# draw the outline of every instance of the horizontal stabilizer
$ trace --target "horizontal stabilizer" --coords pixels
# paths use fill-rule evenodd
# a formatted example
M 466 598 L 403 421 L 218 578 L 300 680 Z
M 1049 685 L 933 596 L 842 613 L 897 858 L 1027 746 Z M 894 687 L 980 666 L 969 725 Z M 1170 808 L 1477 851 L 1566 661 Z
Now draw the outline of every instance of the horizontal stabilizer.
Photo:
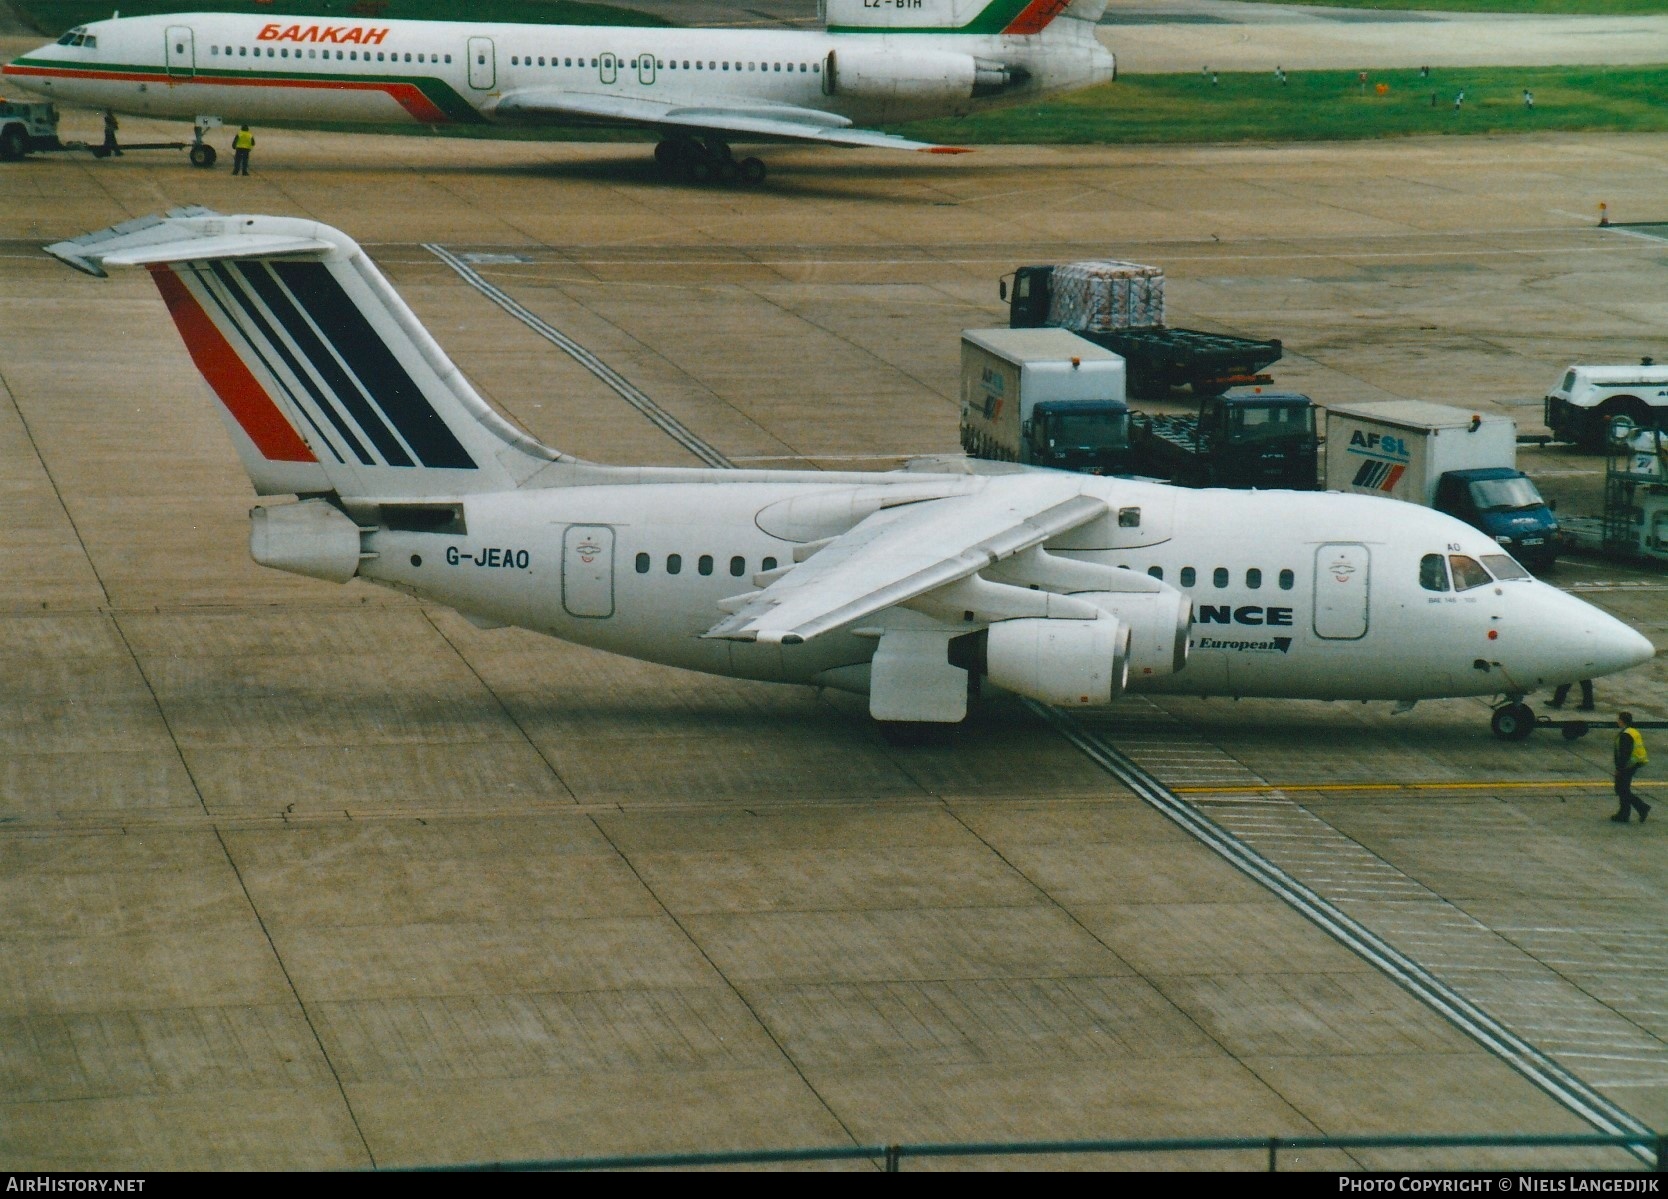
M 257 233 L 239 228 L 238 222 L 253 227 L 256 218 L 226 218 L 202 208 L 173 209 L 164 216 L 141 218 L 100 232 L 46 246 L 44 251 L 80 271 L 99 277 L 106 277 L 106 266 L 136 266 L 178 261 L 324 254 L 337 247 L 307 229 Z M 307 228 L 312 222 L 285 222 Z

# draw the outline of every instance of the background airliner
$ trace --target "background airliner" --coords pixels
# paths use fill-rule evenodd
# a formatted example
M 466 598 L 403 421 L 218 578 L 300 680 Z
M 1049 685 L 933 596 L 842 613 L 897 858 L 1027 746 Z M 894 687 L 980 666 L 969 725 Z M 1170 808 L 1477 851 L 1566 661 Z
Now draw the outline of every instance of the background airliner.
M 460 123 L 634 126 L 658 132 L 657 161 L 692 180 L 762 182 L 766 167 L 757 157 L 735 161 L 729 142 L 792 141 L 944 152 L 957 151 L 860 127 L 965 114 L 980 106 L 1016 103 L 1109 80 L 1115 63 L 1093 34 L 1107 0 L 824 0 L 824 32 L 500 24 L 192 13 L 113 19 L 80 26 L 2 68 L 8 81 L 56 99 L 125 113 L 193 119 L 199 130 L 191 161 L 211 166 L 216 154 L 201 138 L 206 116 L 231 122 Z
M 148 265 L 192 357 L 219 402 L 228 430 L 258 495 L 300 497 L 252 510 L 251 553 L 260 564 L 342 583 L 358 577 L 453 607 L 482 627 L 514 625 L 633 657 L 721 675 L 832 687 L 867 695 L 872 716 L 893 726 L 961 721 L 982 683 L 1071 708 L 1110 705 L 1126 687 L 1206 695 L 1399 700 L 1500 693 L 1515 701 L 1538 688 L 1627 669 L 1653 657 L 1650 641 L 1598 609 L 1535 580 L 1482 532 L 1428 509 L 1391 500 L 1333 493 L 1197 491 L 1135 481 L 1004 466 L 991 475 L 922 470 L 881 473 L 608 467 L 543 446 L 507 423 L 478 396 L 361 249 L 341 231 L 309 221 L 183 209 L 46 247 L 49 253 L 93 275 L 117 265 Z

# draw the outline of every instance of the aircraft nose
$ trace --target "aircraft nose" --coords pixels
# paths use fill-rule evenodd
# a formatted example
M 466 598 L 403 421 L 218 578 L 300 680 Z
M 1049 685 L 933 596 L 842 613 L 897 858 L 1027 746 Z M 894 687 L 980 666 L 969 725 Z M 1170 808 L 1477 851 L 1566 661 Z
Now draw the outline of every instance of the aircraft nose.
M 1594 674 L 1599 675 L 1620 672 L 1650 661 L 1655 656 L 1656 650 L 1652 642 L 1645 636 L 1618 620 L 1611 618 L 1607 626 L 1594 631 L 1592 651 L 1595 659 Z
M 1559 639 L 1572 654 L 1571 666 L 1581 671 L 1581 677 L 1591 678 L 1621 672 L 1649 661 L 1655 656 L 1656 649 L 1649 639 L 1620 620 L 1590 604 L 1557 591 L 1558 619 L 1549 627 L 1560 630 Z

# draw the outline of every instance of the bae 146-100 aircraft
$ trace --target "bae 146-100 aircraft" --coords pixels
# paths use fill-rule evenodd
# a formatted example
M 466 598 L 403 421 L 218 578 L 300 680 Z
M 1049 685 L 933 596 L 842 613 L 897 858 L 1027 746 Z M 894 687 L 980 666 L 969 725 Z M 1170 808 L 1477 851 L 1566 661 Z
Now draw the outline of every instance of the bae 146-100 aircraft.
M 729 143 L 787 141 L 945 152 L 958 151 L 864 128 L 925 118 L 964 115 L 978 107 L 1022 102 L 1111 79 L 1115 62 L 1094 35 L 1107 0 L 823 0 L 824 30 L 804 31 L 568 26 L 192 13 L 104 20 L 80 26 L 2 68 L 8 81 L 56 99 L 137 115 L 193 119 L 199 132 L 191 161 L 212 166 L 215 151 L 201 139 L 204 127 L 220 122 L 290 122 L 632 126 L 658 133 L 657 161 L 694 180 L 761 182 L 766 169 L 759 158 L 734 159 Z
M 358 245 L 340 231 L 305 220 L 181 209 L 46 247 L 56 258 L 98 276 L 111 266 L 147 265 L 260 496 L 296 496 L 252 509 L 251 554 L 263 565 L 342 583 L 358 577 L 452 607 L 481 627 L 518 626 L 622 655 L 720 675 L 834 688 L 867 695 L 872 717 L 893 726 L 960 722 L 982 683 L 1070 709 L 1111 705 L 1126 688 L 1200 695 L 1413 701 L 1436 697 L 1504 695 L 1495 730 L 1504 735 L 1533 727 L 1522 697 L 1539 688 L 1627 669 L 1653 657 L 1651 642 L 1604 612 L 1533 578 L 1484 533 L 1440 513 L 1392 499 L 1332 493 L 1204 490 L 1022 467 L 986 474 L 933 470 L 838 472 L 615 467 L 584 461 L 542 445 L 510 425 L 479 397 Z

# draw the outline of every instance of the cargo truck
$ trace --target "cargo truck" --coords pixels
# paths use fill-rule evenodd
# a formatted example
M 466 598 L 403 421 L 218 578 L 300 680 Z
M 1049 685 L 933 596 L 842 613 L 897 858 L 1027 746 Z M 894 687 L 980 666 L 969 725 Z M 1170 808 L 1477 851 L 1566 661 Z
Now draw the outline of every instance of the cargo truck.
M 1125 364 L 1120 356 L 1062 329 L 998 329 L 965 330 L 962 337 L 961 444 L 969 456 L 1097 474 L 1129 473 L 1129 417 L 1125 399 Z
M 1317 486 L 1317 444 L 1315 407 L 1308 397 L 1297 393 L 1254 389 L 1238 389 L 1201 398 L 1198 415 L 1153 415 L 1138 413 L 1131 418 L 1131 440 L 1136 472 L 1185 486 L 1314 490 Z
M 1656 365 L 1651 357 L 1644 357 L 1639 365 L 1571 365 L 1544 400 L 1544 420 L 1554 436 L 1596 452 L 1606 449 L 1611 421 L 1623 416 L 1637 428 L 1668 428 L 1668 366 Z
M 1531 480 L 1516 468 L 1517 426 L 1507 417 L 1482 415 L 1463 409 L 1418 400 L 1332 405 L 1326 415 L 1326 485 L 1331 489 L 1399 498 L 1448 513 L 1482 530 L 1532 571 L 1551 567 L 1557 552 L 1558 523 Z
M 1269 381 L 1261 372 L 1282 356 L 1280 340 L 1258 340 L 1202 331 L 1169 327 L 1165 324 L 1163 272 L 1159 268 L 1121 261 L 1097 261 L 1066 264 L 1021 266 L 1015 270 L 1011 290 L 1005 278 L 999 285 L 1000 294 L 1009 304 L 1009 326 L 1013 328 L 1064 327 L 1122 356 L 1126 363 L 1129 396 L 1140 399 L 1163 398 L 1176 388 L 1186 386 L 1199 396 L 1219 394 L 1231 387 Z

